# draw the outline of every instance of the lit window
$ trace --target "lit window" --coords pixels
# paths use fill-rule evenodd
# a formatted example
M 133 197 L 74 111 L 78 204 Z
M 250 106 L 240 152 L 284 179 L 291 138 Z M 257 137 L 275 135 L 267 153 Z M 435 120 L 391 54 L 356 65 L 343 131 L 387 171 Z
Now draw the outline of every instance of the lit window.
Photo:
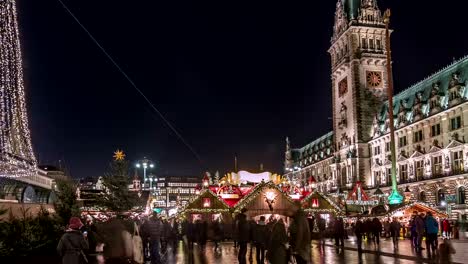
M 400 165 L 400 181 L 401 181 L 405 182 L 407 179 L 408 174 L 407 171 L 408 173 L 407 166 L 408 168 L 407 164 L 403 164 L 405 165 Z
M 453 153 L 453 172 L 458 173 L 462 172 L 464 170 L 463 165 L 463 152 L 461 151 L 457 151 Z
M 422 130 L 421 130 L 414 132 L 414 138 L 413 142 L 419 142 L 423 140 L 423 134 Z
M 462 117 L 458 116 L 454 118 L 450 118 L 451 130 L 455 130 L 461 128 L 461 118 Z
M 402 136 L 404 137 L 400 137 L 399 140 L 399 147 L 403 147 L 407 145 L 407 140 L 406 136 Z
M 440 135 L 441 131 L 440 128 L 440 124 L 438 123 L 439 124 L 432 125 L 431 128 L 431 135 L 432 137 Z
M 367 39 L 366 38 L 362 38 L 361 43 L 362 41 L 362 49 L 367 49 Z
M 441 175 L 442 173 L 442 156 L 437 156 L 433 157 L 433 175 Z
M 423 160 L 420 160 L 415 162 L 416 172 L 416 177 L 422 177 L 423 175 Z

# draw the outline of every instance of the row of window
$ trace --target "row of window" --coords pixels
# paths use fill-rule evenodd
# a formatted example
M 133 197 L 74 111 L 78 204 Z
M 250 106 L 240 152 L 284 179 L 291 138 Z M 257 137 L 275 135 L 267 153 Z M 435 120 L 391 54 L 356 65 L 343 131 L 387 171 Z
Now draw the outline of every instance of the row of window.
M 374 49 L 381 50 L 382 48 L 382 44 L 380 39 L 375 39 L 369 38 L 371 39 L 363 38 L 361 40 L 361 45 L 362 49 Z
M 465 204 L 466 202 L 466 194 L 465 187 L 461 186 L 457 188 L 456 193 L 456 202 L 459 204 Z M 436 196 L 437 199 L 436 202 L 439 206 L 444 206 L 444 202 L 446 204 L 449 197 L 448 196 L 444 190 L 441 189 L 437 191 Z M 418 196 L 418 200 L 425 202 L 427 202 L 426 192 L 422 191 L 421 191 Z M 454 201 L 449 201 L 452 202 Z
M 457 151 L 452 153 L 452 171 L 456 173 L 462 172 L 464 171 L 463 152 L 461 151 Z M 432 175 L 442 175 L 443 173 L 442 155 L 432 157 Z M 425 168 L 424 160 L 418 160 L 414 162 L 414 173 L 417 180 L 421 179 L 424 175 L 424 166 Z M 399 181 L 407 181 L 409 174 L 408 168 L 408 164 L 400 164 L 399 167 Z M 390 180 L 391 174 L 391 168 L 387 168 L 386 173 L 386 178 L 383 179 L 380 177 L 382 176 L 380 171 L 375 171 L 374 174 L 376 181 L 376 185 L 380 185 L 380 179 L 382 182 L 386 182 Z
M 168 186 L 173 187 L 194 187 L 198 184 L 196 183 L 175 183 L 172 182 L 168 183 Z
M 458 117 L 451 118 L 450 121 L 450 129 L 451 131 L 455 130 L 460 129 L 462 125 L 462 121 L 461 116 L 456 116 Z M 441 128 L 440 122 L 431 126 L 430 135 L 430 137 L 433 137 L 438 136 L 442 133 Z M 417 143 L 423 141 L 424 139 L 424 135 L 423 130 L 420 130 L 413 132 L 413 143 Z M 402 136 L 398 138 L 398 147 L 404 147 L 408 145 L 408 143 L 407 136 Z M 381 154 L 380 146 L 375 146 L 374 149 L 374 155 L 378 155 Z M 385 151 L 388 152 L 390 151 L 390 142 L 386 142 Z

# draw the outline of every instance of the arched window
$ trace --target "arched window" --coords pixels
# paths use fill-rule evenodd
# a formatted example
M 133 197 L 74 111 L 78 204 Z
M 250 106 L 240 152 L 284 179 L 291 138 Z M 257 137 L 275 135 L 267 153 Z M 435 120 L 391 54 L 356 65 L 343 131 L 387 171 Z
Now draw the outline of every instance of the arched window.
M 426 202 L 426 195 L 424 191 L 421 191 L 419 194 L 419 198 L 418 196 L 419 201 L 424 202 Z
M 445 193 L 443 189 L 439 189 L 437 193 L 437 204 L 440 205 L 441 205 L 442 202 L 445 202 Z
M 465 204 L 465 198 L 466 200 L 465 192 L 465 188 L 463 187 L 459 187 L 457 191 L 458 199 L 458 204 Z

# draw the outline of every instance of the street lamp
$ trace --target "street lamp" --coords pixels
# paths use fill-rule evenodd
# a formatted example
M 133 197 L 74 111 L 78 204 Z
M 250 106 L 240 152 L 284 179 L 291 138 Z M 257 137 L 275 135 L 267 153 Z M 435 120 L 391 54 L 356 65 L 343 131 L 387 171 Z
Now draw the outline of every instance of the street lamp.
M 144 159 L 136 163 L 136 168 L 143 168 L 144 180 L 144 182 L 148 181 L 146 172 L 149 167 L 151 169 L 155 167 L 154 163 L 146 158 L 144 158 Z M 149 179 L 150 185 L 150 190 L 153 189 L 153 179 L 151 178 Z

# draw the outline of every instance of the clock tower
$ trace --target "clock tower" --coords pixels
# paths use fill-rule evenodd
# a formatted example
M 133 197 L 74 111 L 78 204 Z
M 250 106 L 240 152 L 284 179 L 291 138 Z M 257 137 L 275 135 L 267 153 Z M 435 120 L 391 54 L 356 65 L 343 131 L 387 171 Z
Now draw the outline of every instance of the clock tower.
M 333 121 L 334 137 L 336 149 L 336 157 L 334 167 L 337 183 L 342 186 L 351 187 L 355 181 L 366 182 L 366 178 L 370 177 L 369 147 L 367 143 L 371 138 L 371 129 L 375 113 L 386 99 L 386 66 L 385 27 L 382 14 L 377 4 L 377 0 L 338 0 L 336 6 L 335 21 L 331 46 L 328 51 L 331 56 L 332 74 Z

